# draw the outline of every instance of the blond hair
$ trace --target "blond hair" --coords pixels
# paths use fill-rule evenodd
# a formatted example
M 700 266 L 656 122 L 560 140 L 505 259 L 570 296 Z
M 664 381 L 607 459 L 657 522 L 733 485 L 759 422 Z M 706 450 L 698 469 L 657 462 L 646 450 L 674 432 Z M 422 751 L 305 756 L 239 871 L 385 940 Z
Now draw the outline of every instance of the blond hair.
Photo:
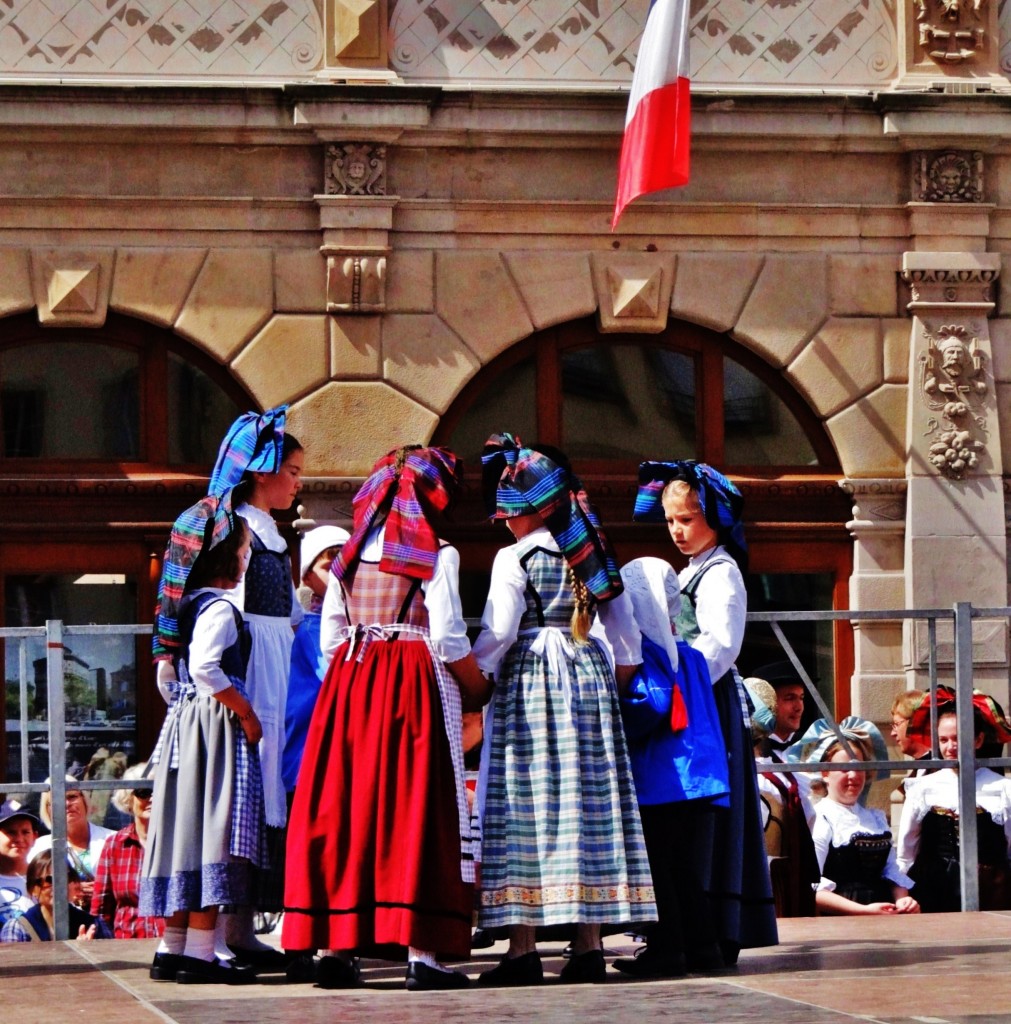
M 682 498 L 688 507 L 693 511 L 701 513 L 702 509 L 698 491 L 683 479 L 670 480 L 664 487 L 661 496 L 661 502 L 671 495 Z
M 594 601 L 593 596 L 584 582 L 577 577 L 570 566 L 566 565 L 567 578 L 575 600 L 575 605 L 570 622 L 570 631 L 575 644 L 584 645 L 588 642 L 591 622 L 591 612 Z
M 891 714 L 897 714 L 906 720 L 910 719 L 913 713 L 921 704 L 925 696 L 924 692 L 919 690 L 908 690 L 899 694 L 893 702 L 891 709 Z

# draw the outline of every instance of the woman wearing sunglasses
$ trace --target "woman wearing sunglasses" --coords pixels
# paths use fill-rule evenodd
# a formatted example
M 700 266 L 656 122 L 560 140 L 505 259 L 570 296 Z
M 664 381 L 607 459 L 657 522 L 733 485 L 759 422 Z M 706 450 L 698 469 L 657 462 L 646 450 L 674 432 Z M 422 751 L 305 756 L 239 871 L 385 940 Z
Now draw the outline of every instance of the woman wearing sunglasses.
M 111 800 L 117 809 L 132 816 L 133 821 L 107 840 L 97 866 L 93 896 L 90 905 L 91 913 L 105 922 L 116 938 L 144 938 L 159 937 L 164 933 L 164 918 L 139 916 L 137 908 L 141 872 L 151 812 L 152 789 L 146 787 L 117 789 Z M 144 779 L 146 762 L 127 769 L 122 780 Z
M 52 941 L 55 928 L 54 921 L 54 894 L 51 850 L 44 850 L 35 856 L 29 863 L 26 881 L 26 888 L 35 905 L 19 917 L 7 922 L 0 931 L 0 942 Z M 104 921 L 95 918 L 78 908 L 81 886 L 79 875 L 75 869 L 68 867 L 68 888 L 70 935 L 80 941 L 113 937 Z

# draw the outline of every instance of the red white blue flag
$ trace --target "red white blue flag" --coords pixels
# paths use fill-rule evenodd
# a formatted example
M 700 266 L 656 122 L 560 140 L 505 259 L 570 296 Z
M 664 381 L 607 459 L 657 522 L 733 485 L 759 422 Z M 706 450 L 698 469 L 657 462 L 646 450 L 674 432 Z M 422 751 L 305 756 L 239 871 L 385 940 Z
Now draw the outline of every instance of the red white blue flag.
M 690 109 L 688 32 L 690 0 L 652 0 L 640 44 L 631 89 L 619 165 L 618 183 L 612 231 L 625 207 L 638 196 L 659 190 L 686 184 L 689 178 Z

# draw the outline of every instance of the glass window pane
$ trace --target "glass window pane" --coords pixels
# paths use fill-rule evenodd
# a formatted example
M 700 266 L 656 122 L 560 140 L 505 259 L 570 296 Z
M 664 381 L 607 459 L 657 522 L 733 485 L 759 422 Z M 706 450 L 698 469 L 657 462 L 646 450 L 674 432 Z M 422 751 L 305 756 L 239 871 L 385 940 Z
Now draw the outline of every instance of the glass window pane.
M 831 573 L 785 574 L 749 574 L 746 579 L 749 612 L 776 612 L 800 610 L 824 611 L 833 610 L 833 577 Z M 834 634 L 832 621 L 781 622 L 783 632 L 829 709 L 834 711 L 835 703 L 834 684 L 835 675 Z M 767 623 L 749 623 L 737 665 L 743 677 L 762 676 L 772 666 L 790 661 L 777 637 Z M 806 699 L 801 731 L 821 714 L 813 700 Z
M 169 353 L 167 394 L 169 434 L 168 443 L 170 464 L 195 464 L 211 466 L 216 460 L 218 444 L 235 418 L 243 412 L 229 396 L 202 371 L 174 353 Z
M 487 438 L 492 434 L 507 431 L 518 435 L 526 444 L 537 440 L 536 397 L 536 375 L 534 359 L 527 359 L 496 377 L 464 414 L 448 442 L 448 446 L 472 468 L 480 466 L 480 456 Z
M 136 640 L 129 634 L 65 636 L 64 667 L 65 709 L 68 742 L 67 763 L 71 775 L 99 778 L 117 777 L 128 764 L 136 760 Z M 43 574 L 8 575 L 4 581 L 5 626 L 41 626 L 48 619 L 62 619 L 66 625 L 123 624 L 134 621 L 136 613 L 136 581 L 124 575 L 91 573 Z M 20 701 L 20 643 L 7 641 L 5 665 L 8 758 L 7 779 L 21 779 L 21 718 L 27 721 L 29 749 L 29 781 L 38 782 L 48 775 L 48 705 L 46 681 L 47 662 L 44 638 L 28 642 L 26 659 L 28 704 L 23 710 Z M 118 820 L 109 806 L 110 791 L 91 793 L 92 819 L 99 823 Z
M 639 460 L 643 458 L 687 458 L 696 457 L 695 395 L 696 365 L 693 356 L 648 345 L 610 344 L 564 352 L 562 360 L 562 446 L 571 458 Z
M 0 351 L 0 402 L 3 424 L 3 455 L 8 458 L 87 458 L 135 460 L 140 456 L 139 354 L 109 345 L 54 341 L 41 345 L 18 346 Z
M 729 466 L 809 466 L 818 464 L 816 454 L 799 422 L 782 401 L 765 383 L 740 364 L 724 358 L 724 398 L 725 464 Z

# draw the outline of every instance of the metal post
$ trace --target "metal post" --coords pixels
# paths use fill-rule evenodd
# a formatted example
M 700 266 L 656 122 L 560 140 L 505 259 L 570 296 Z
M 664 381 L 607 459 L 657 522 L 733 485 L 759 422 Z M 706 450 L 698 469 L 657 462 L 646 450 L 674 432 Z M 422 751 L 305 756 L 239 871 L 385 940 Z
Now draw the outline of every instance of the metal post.
M 69 939 L 69 920 L 66 803 L 66 738 L 65 713 L 63 623 L 59 620 L 46 620 L 48 713 L 49 717 L 49 763 L 52 816 L 52 862 L 54 909 L 54 939 L 61 940 Z
M 954 605 L 956 709 L 957 714 L 959 816 L 959 842 L 962 906 L 962 911 L 979 911 L 978 853 L 975 784 L 975 733 L 972 697 L 973 687 L 972 638 L 972 605 L 967 602 L 959 602 Z
M 938 681 L 937 672 L 937 620 L 934 616 L 928 619 L 928 650 L 929 672 L 930 714 L 931 726 L 930 730 L 931 758 L 939 759 L 937 735 L 937 685 Z
M 19 642 L 19 698 L 20 718 L 19 723 L 21 742 L 21 778 L 26 781 L 29 777 L 29 745 L 28 722 L 28 638 L 21 638 Z

